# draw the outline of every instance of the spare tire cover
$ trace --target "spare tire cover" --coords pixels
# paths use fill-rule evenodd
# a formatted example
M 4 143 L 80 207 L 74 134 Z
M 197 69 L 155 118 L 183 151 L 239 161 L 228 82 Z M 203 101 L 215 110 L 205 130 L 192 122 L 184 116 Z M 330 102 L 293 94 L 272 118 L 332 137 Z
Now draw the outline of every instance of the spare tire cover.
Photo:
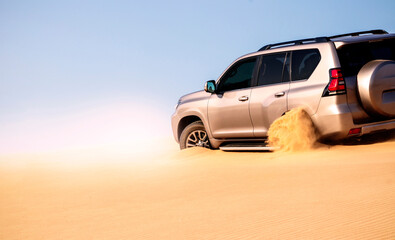
M 357 81 L 358 89 L 361 101 L 363 106 L 368 113 L 375 115 L 379 115 L 387 117 L 395 117 L 395 61 L 385 60 L 373 60 L 364 65 L 359 72 L 357 76 Z

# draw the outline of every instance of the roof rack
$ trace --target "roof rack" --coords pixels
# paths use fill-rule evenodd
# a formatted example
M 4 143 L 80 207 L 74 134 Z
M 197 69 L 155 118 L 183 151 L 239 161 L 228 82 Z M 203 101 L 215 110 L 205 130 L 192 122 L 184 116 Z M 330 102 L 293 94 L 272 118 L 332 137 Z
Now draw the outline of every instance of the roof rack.
M 374 30 L 364 31 L 349 33 L 338 35 L 331 36 L 329 37 L 330 39 L 335 38 L 337 38 L 349 36 L 359 36 L 365 34 L 388 34 L 388 32 L 384 30 L 378 29 Z
M 282 47 L 295 45 L 299 45 L 309 43 L 316 43 L 323 42 L 327 42 L 330 40 L 326 37 L 318 37 L 316 38 L 312 38 L 296 40 L 284 42 L 272 44 L 266 45 L 258 50 L 259 51 L 271 49 L 275 47 Z
M 312 43 L 317 43 L 326 42 L 330 41 L 330 39 L 348 36 L 359 36 L 365 34 L 388 34 L 388 32 L 384 30 L 377 29 L 375 30 L 363 31 L 344 34 L 331 36 L 329 37 L 322 37 L 303 39 L 297 40 L 284 42 L 266 45 L 259 49 L 258 51 L 267 50 L 274 48 L 275 48 L 298 45 Z

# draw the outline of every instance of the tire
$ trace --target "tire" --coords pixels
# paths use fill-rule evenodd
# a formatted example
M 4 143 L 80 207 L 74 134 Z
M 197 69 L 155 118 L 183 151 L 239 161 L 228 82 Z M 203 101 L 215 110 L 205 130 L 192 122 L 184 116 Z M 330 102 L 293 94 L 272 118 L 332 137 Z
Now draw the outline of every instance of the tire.
M 183 149 L 193 147 L 198 147 L 211 148 L 208 135 L 206 131 L 202 122 L 201 121 L 197 121 L 188 125 L 182 132 L 180 138 L 180 149 Z
M 359 72 L 357 76 L 357 80 L 358 90 L 361 102 L 365 110 L 370 114 L 374 116 L 380 116 L 393 118 L 395 115 L 395 93 L 394 89 L 395 83 L 395 61 L 385 60 L 373 60 L 364 65 Z

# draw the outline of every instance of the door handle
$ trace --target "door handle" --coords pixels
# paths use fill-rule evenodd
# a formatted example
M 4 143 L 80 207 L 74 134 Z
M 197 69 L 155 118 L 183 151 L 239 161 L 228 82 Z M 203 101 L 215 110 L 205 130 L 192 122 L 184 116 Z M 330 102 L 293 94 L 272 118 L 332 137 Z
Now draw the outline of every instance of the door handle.
M 247 101 L 249 99 L 248 96 L 243 96 L 238 99 L 240 101 Z
M 281 97 L 285 95 L 285 92 L 279 92 L 275 94 L 275 97 Z

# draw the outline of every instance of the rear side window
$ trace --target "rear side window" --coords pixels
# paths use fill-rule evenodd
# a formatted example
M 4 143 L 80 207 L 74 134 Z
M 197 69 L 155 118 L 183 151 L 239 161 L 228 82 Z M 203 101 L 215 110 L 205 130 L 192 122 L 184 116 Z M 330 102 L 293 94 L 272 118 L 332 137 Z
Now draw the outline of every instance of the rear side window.
M 251 86 L 251 81 L 256 61 L 256 57 L 252 58 L 251 58 L 244 60 L 242 60 L 236 63 L 228 69 L 228 70 L 221 79 L 218 88 L 220 92 L 230 91 L 236 89 L 247 88 Z
M 261 85 L 266 85 L 280 83 L 289 81 L 289 73 L 287 65 L 287 53 L 277 53 L 279 54 L 263 55 L 262 58 L 261 66 L 260 68 L 258 82 L 258 86 Z
M 383 40 L 351 44 L 345 45 L 341 47 L 337 50 L 343 74 L 345 77 L 357 75 L 360 69 L 367 63 L 373 60 L 379 59 L 388 60 L 395 60 L 395 39 L 385 39 Z
M 321 59 L 321 56 L 318 49 L 307 49 L 305 50 L 301 50 L 293 51 L 292 54 L 292 81 L 305 80 L 309 78 L 314 71 Z

